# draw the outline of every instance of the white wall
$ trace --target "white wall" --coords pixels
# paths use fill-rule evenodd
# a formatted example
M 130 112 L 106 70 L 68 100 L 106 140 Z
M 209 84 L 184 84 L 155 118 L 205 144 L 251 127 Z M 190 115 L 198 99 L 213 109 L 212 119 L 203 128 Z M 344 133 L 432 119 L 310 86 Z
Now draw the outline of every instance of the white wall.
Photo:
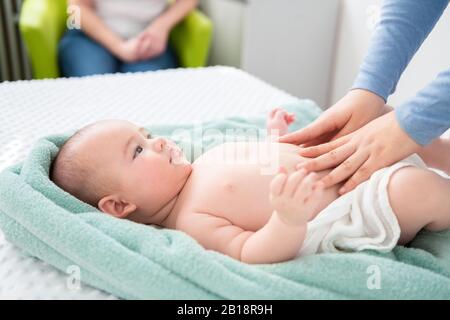
M 373 19 L 374 11 L 381 6 L 382 0 L 341 0 L 338 37 L 334 67 L 334 72 L 329 104 L 334 102 L 344 95 L 353 82 L 366 52 L 369 42 L 371 31 L 368 27 Z M 396 92 L 389 98 L 388 103 L 395 106 L 401 103 L 412 96 L 436 76 L 438 72 L 450 67 L 450 8 L 448 8 L 430 35 L 419 50 L 403 74 L 398 84 Z
M 236 66 L 293 95 L 303 98 L 313 99 L 321 106 L 325 106 L 327 102 L 331 83 L 331 75 L 339 0 L 248 0 L 244 1 L 232 0 L 201 0 L 201 9 L 212 19 L 214 26 L 214 35 L 210 60 L 210 64 L 216 64 Z
M 209 65 L 225 65 L 237 67 L 240 67 L 241 61 L 242 33 L 242 26 L 244 22 L 244 16 L 245 2 L 234 0 L 200 0 L 200 6 L 201 8 L 213 22 L 213 36 L 209 60 Z
M 245 15 L 242 57 L 241 65 L 243 69 L 298 97 L 313 99 L 321 106 L 326 105 L 328 94 L 330 89 L 333 52 L 338 13 L 338 0 L 249 0 Z
M 228 65 L 239 67 L 288 92 L 299 97 L 315 99 L 321 107 L 326 108 L 345 94 L 352 85 L 369 44 L 371 33 L 383 0 L 249 0 L 245 1 L 233 0 L 201 0 L 202 9 L 212 18 L 215 28 L 210 63 Z M 394 107 L 413 95 L 435 77 L 439 71 L 450 67 L 450 8 L 448 8 L 430 35 L 405 71 L 397 87 L 397 91 L 387 101 Z

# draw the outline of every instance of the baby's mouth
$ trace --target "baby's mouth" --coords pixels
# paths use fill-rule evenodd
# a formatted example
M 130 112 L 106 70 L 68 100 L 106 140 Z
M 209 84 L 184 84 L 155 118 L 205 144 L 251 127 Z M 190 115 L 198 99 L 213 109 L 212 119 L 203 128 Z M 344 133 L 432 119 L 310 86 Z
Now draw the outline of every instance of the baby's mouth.
M 173 147 L 169 147 L 168 150 L 168 158 L 170 165 L 172 162 L 173 155 L 172 157 L 172 155 Z
M 180 158 L 182 154 L 182 151 L 176 147 L 174 146 L 172 146 L 169 151 L 169 163 L 172 164 L 180 164 Z

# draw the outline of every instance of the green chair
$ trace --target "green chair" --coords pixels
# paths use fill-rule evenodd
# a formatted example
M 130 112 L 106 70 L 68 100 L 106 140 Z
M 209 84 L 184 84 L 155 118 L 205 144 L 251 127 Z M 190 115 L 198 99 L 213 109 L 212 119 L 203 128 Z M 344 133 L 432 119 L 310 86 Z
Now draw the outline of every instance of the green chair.
M 59 71 L 57 55 L 58 49 L 58 43 L 66 29 L 67 11 L 67 4 L 66 0 L 25 0 L 21 10 L 19 22 L 20 32 L 28 52 L 33 70 L 33 75 L 35 79 L 49 78 L 55 78 L 60 75 Z M 173 29 L 170 35 L 170 41 L 176 52 L 181 66 L 184 67 L 201 67 L 206 65 L 212 36 L 212 24 L 210 20 L 198 10 L 194 10 L 181 22 Z

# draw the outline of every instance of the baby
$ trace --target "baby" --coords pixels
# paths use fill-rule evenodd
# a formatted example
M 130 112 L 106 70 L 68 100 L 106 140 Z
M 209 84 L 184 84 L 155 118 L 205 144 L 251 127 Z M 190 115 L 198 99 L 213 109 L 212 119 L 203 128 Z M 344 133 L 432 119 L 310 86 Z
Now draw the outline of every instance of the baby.
M 324 190 L 320 180 L 329 170 L 314 173 L 296 169 L 297 165 L 307 159 L 299 155 L 300 146 L 267 141 L 225 143 L 208 150 L 191 164 L 177 145 L 166 138 L 156 137 L 126 121 L 108 120 L 92 124 L 80 130 L 65 143 L 53 163 L 50 177 L 59 187 L 104 212 L 115 217 L 182 231 L 194 238 L 205 248 L 217 251 L 247 263 L 276 263 L 311 253 L 371 249 L 386 251 L 398 244 L 407 244 L 423 228 L 433 231 L 450 229 L 450 181 L 427 169 L 417 155 L 390 167 L 378 171 L 367 181 L 341 198 L 338 193 L 339 185 Z M 269 116 L 267 128 L 285 134 L 294 117 L 281 109 L 274 109 Z M 263 153 L 265 161 L 254 161 L 261 158 Z M 270 167 L 281 168 L 274 171 Z

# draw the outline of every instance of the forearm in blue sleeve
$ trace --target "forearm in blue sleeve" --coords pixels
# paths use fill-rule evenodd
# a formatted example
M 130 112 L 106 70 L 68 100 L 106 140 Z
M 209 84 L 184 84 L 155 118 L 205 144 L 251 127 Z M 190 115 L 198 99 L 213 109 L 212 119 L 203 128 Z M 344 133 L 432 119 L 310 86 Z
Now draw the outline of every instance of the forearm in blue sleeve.
M 438 74 L 438 77 L 423 89 L 419 91 L 415 97 L 403 104 L 395 108 L 396 116 L 399 123 L 403 130 L 420 145 L 424 145 L 428 144 L 434 139 L 443 134 L 450 126 L 450 69 Z
M 387 100 L 388 96 L 394 92 L 398 81 L 404 70 L 417 50 L 431 31 L 447 6 L 450 0 L 385 0 L 382 5 L 380 20 L 371 39 L 368 52 L 362 64 L 352 89 L 361 88 L 373 92 Z

